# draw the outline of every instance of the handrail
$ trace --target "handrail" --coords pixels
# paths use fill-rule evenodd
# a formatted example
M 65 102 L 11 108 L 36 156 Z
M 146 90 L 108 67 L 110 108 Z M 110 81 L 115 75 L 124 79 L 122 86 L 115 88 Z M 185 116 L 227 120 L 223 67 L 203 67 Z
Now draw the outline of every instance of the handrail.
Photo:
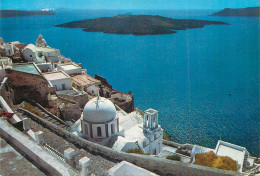
M 37 102 L 33 102 L 36 106 L 42 110 L 47 114 L 56 120 L 63 124 L 68 126 L 68 124 L 53 114 L 51 113 L 39 104 Z

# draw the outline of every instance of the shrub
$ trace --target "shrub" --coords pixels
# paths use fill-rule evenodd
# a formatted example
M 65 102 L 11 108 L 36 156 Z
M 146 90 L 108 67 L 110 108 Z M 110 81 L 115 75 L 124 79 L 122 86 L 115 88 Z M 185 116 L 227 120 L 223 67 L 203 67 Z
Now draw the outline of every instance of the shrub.
M 189 152 L 187 151 L 181 150 L 183 149 L 178 148 L 176 151 L 176 153 L 179 153 L 183 155 L 191 157 L 189 156 L 191 156 Z
M 170 141 L 170 137 L 164 132 L 163 133 L 163 139 L 169 141 Z
M 133 153 L 145 155 L 151 155 L 148 153 L 144 153 L 140 148 L 137 148 L 133 149 L 129 149 L 125 152 L 128 153 Z
M 166 159 L 180 161 L 181 159 L 181 157 L 177 155 L 169 155 L 171 156 L 167 156 Z
M 30 103 L 26 102 L 25 101 L 24 106 L 23 108 L 36 115 L 43 118 L 45 117 L 36 109 L 30 104 Z
M 217 156 L 212 150 L 211 152 L 196 154 L 195 157 L 195 164 L 209 167 L 221 169 L 233 171 L 237 171 L 237 165 L 236 161 L 235 161 L 229 157 L 225 157 Z

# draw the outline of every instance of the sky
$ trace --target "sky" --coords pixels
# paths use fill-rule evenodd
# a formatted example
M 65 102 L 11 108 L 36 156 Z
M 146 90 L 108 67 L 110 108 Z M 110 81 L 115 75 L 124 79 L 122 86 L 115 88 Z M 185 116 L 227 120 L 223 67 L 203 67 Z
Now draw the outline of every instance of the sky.
M 53 8 L 57 9 L 57 8 L 80 9 L 212 9 L 235 8 L 239 8 L 260 6 L 260 0 L 0 0 L 0 10 L 37 10 L 43 8 Z

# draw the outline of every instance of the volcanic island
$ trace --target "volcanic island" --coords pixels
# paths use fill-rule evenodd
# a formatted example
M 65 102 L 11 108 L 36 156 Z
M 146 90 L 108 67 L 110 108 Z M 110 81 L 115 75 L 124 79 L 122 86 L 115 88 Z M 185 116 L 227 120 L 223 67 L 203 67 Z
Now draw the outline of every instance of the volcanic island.
M 183 30 L 197 28 L 202 28 L 206 25 L 228 25 L 227 23 L 216 21 L 201 20 L 189 19 L 174 19 L 166 17 L 155 15 L 119 15 L 112 17 L 103 17 L 92 19 L 88 19 L 79 21 L 75 21 L 54 26 L 56 27 L 73 28 L 83 28 L 83 32 L 99 32 L 115 34 L 121 34 L 144 35 L 150 35 L 167 34 L 171 34 L 176 33 L 177 30 Z

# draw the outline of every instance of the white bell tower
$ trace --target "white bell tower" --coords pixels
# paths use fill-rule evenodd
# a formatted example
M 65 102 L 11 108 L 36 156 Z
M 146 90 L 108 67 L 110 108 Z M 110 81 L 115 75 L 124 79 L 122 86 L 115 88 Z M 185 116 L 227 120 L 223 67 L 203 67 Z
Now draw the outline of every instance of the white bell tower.
M 157 128 L 158 128 L 158 111 L 150 108 L 148 109 L 145 111 L 144 110 L 143 123 L 143 128 L 147 129 L 145 130 L 150 130 L 152 131 Z
M 162 152 L 162 146 L 163 134 L 163 130 L 159 124 L 158 123 L 158 111 L 150 108 L 145 111 L 144 110 L 143 121 L 143 130 L 144 134 L 149 140 L 149 144 L 143 149 L 147 152 L 154 155 L 157 155 Z M 144 144 L 143 146 L 145 146 Z

